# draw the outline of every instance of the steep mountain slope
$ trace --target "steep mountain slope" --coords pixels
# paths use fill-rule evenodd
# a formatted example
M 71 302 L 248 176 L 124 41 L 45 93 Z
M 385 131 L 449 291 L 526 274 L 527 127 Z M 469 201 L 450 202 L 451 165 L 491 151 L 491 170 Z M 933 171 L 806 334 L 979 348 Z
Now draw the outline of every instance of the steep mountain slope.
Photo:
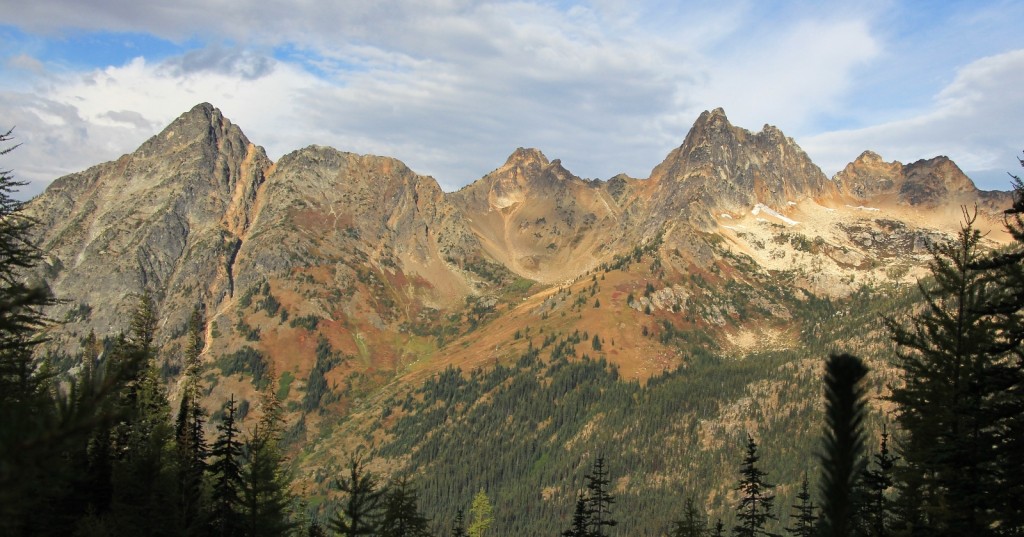
M 182 326 L 194 304 L 220 301 L 233 292 L 232 267 L 239 239 L 251 221 L 258 190 L 271 163 L 261 148 L 250 143 L 240 129 L 206 103 L 184 114 L 130 155 L 57 180 L 28 206 L 39 222 L 40 245 L 48 255 L 47 280 L 55 295 L 70 302 L 57 310 L 55 317 L 75 322 L 67 327 L 78 336 L 94 330 L 101 335 L 125 329 L 125 313 L 137 302 L 130 295 L 147 290 L 155 295 L 162 307 L 161 333 L 170 333 Z
M 590 269 L 609 256 L 622 241 L 608 242 L 612 230 L 620 228 L 623 220 L 618 203 L 603 183 L 583 181 L 563 168 L 558 160 L 550 162 L 539 150 L 519 148 L 511 155 L 503 166 L 450 196 L 452 200 L 469 218 L 469 227 L 479 239 L 489 256 L 518 274 L 542 282 L 564 281 Z

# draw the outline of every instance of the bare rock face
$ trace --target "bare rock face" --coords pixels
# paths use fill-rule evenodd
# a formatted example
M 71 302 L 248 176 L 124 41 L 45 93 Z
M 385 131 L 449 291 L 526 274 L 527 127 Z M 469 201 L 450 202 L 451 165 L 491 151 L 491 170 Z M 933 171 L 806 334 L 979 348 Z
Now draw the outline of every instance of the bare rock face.
M 450 195 L 452 202 L 466 215 L 469 226 L 488 255 L 518 274 L 536 280 L 550 282 L 568 279 L 593 267 L 610 252 L 609 231 L 616 229 L 622 222 L 621 208 L 607 183 L 581 180 L 564 168 L 559 160 L 549 161 L 539 150 L 519 148 L 509 156 L 504 165 L 472 184 Z
M 292 269 L 343 264 L 351 267 L 366 264 L 417 276 L 427 287 L 439 290 L 435 300 L 460 296 L 468 291 L 455 270 L 445 259 L 472 256 L 479 248 L 474 237 L 467 232 L 459 211 L 447 202 L 441 189 L 432 178 L 417 175 L 401 162 L 390 158 L 344 153 L 328 147 L 311 146 L 281 157 L 268 177 L 257 216 L 239 251 L 237 263 L 241 285 L 248 288 L 269 274 L 286 273 Z
M 830 194 L 834 188 L 821 171 L 795 143 L 775 127 L 768 125 L 755 134 L 730 124 L 721 108 L 700 114 L 682 145 L 673 151 L 652 171 L 650 180 L 652 212 L 662 218 L 684 218 L 702 226 L 710 226 L 712 214 L 723 211 L 747 210 L 759 203 L 780 211 L 788 202 Z
M 85 171 L 58 179 L 28 206 L 28 211 L 40 221 L 38 242 L 49 255 L 49 282 L 57 297 L 71 297 L 72 303 L 63 307 L 82 315 L 79 302 L 93 308 L 79 329 L 93 329 L 99 334 L 109 334 L 126 328 L 126 312 L 137 300 L 130 295 L 148 290 L 157 298 L 165 313 L 162 333 L 178 330 L 195 304 L 215 303 L 232 292 L 232 262 L 240 234 L 249 226 L 255 196 L 271 163 L 261 148 L 251 144 L 241 131 L 209 104 L 201 104 L 184 114 L 133 153 Z
M 853 162 L 849 164 L 832 179 L 842 194 L 859 202 L 890 198 L 900 204 L 913 207 L 932 208 L 942 205 L 965 203 L 969 204 L 980 203 L 987 206 L 995 204 L 1000 206 L 1009 203 L 1009 198 L 998 192 L 988 193 L 979 191 L 971 179 L 965 175 L 955 163 L 945 156 L 941 156 L 904 165 L 898 161 L 886 162 L 874 152 L 865 151 Z

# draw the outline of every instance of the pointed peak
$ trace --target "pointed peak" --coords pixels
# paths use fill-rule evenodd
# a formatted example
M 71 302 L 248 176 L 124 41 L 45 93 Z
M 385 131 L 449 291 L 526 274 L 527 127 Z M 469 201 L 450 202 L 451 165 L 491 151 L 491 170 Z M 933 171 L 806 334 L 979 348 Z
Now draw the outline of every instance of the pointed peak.
M 884 162 L 884 159 L 878 154 L 873 151 L 869 150 L 864 150 L 855 160 L 855 162 L 872 163 L 879 163 Z
M 543 166 L 550 164 L 546 156 L 540 150 L 533 148 L 527 148 L 519 147 L 508 157 L 505 164 L 506 166 L 515 165 L 521 165 L 531 163 L 539 163 Z
M 709 111 L 706 110 L 700 114 L 694 124 L 694 127 L 705 125 L 731 125 L 723 108 L 719 107 Z

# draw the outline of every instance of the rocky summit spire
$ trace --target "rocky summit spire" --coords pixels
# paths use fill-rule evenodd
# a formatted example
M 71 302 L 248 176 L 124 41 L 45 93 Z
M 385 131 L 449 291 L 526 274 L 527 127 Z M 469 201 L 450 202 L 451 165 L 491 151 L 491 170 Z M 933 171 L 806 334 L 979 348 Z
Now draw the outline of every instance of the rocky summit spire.
M 776 127 L 767 124 L 758 134 L 733 126 L 721 108 L 702 113 L 695 122 L 682 145 L 671 152 L 652 172 L 650 179 L 654 192 L 652 202 L 661 205 L 658 214 L 684 214 L 695 221 L 710 224 L 710 214 L 720 210 L 747 209 L 759 203 L 778 208 L 789 202 L 809 197 L 814 198 L 830 193 L 834 188 L 821 171 L 792 139 L 787 137 Z

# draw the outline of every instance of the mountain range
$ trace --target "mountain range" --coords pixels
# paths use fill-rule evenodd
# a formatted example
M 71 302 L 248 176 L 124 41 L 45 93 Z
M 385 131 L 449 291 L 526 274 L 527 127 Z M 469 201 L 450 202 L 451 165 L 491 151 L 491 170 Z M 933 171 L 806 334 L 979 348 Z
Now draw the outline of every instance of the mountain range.
M 329 473 L 346 455 L 368 448 L 381 471 L 416 473 L 436 459 L 418 460 L 435 435 L 447 434 L 506 388 L 483 380 L 508 369 L 557 379 L 556 362 L 599 363 L 638 391 L 691 371 L 704 371 L 715 402 L 685 436 L 717 454 L 729 451 L 729 430 L 763 430 L 771 439 L 817 408 L 813 399 L 785 404 L 784 387 L 814 395 L 821 354 L 842 345 L 861 345 L 883 380 L 887 375 L 884 338 L 868 315 L 906 304 L 913 282 L 927 273 L 928 246 L 957 232 L 965 210 L 976 211 L 989 248 L 1008 242 L 1001 215 L 1012 199 L 1008 192 L 983 192 L 946 156 L 902 165 L 867 151 L 829 179 L 791 139 L 769 124 L 756 133 L 732 125 L 721 108 L 700 114 L 687 136 L 644 180 L 621 175 L 605 180 L 583 180 L 535 148 L 518 148 L 500 167 L 457 192 L 444 192 L 433 178 L 418 174 L 394 158 L 349 153 L 313 145 L 272 160 L 211 104 L 199 104 L 126 156 L 56 180 L 25 208 L 37 221 L 35 240 L 47 255 L 38 275 L 63 302 L 52 309 L 51 348 L 72 356 L 89 333 L 107 337 L 124 330 L 141 293 L 150 294 L 157 305 L 159 361 L 174 394 L 189 318 L 198 307 L 205 323 L 206 406 L 214 415 L 230 395 L 252 401 L 269 380 L 286 407 L 298 483 L 320 486 L 325 499 Z M 408 436 L 432 411 L 430 395 L 444 378 L 476 395 L 419 435 Z M 634 447 L 639 462 L 630 477 L 668 486 L 696 462 L 648 466 L 662 448 Z M 564 431 L 533 440 L 551 449 L 570 450 L 608 415 L 586 411 Z M 756 393 L 768 397 L 787 418 L 759 425 L 742 411 Z M 708 508 L 727 504 L 729 485 L 706 475 L 698 479 Z M 573 494 L 551 476 L 531 485 L 544 501 Z M 652 437 L 674 430 L 671 422 L 654 420 Z M 476 490 L 469 484 L 448 494 L 454 502 Z M 861 324 L 840 330 L 835 318 L 845 315 Z M 803 446 L 815 433 L 807 427 L 795 436 Z M 743 369 L 760 355 L 764 369 Z M 797 474 L 787 469 L 783 478 L 795 484 Z M 564 466 L 549 469 L 553 477 L 567 472 Z M 453 370 L 471 381 L 450 380 Z M 731 370 L 742 380 L 721 380 Z M 530 426 L 545 429 L 543 417 Z

